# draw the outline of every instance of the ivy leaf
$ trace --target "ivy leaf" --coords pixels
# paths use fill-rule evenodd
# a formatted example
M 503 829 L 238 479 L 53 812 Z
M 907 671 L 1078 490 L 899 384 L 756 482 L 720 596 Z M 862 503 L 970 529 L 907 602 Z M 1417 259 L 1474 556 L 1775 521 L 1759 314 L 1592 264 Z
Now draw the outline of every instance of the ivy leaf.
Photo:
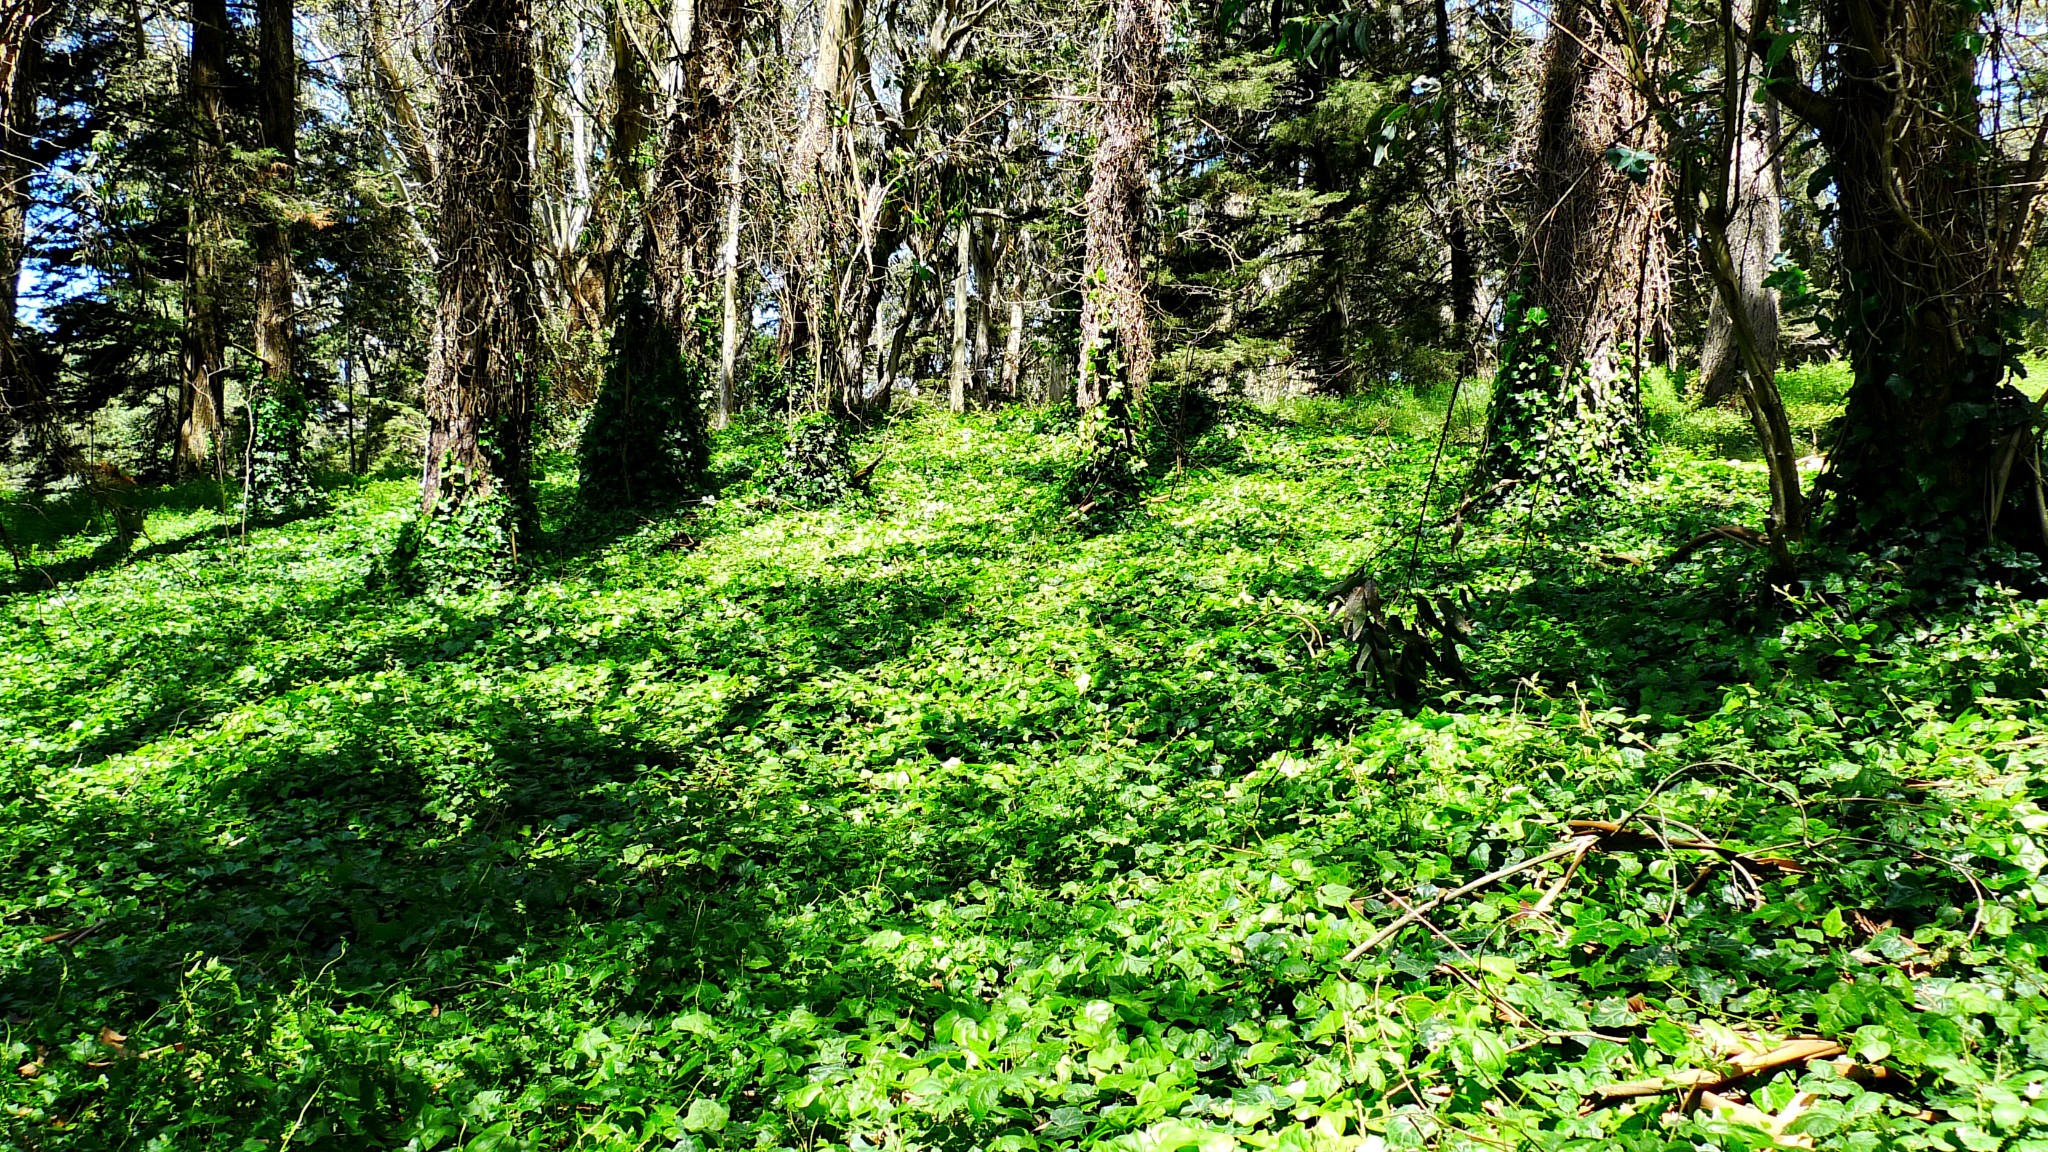
M 1646 185 L 1657 159 L 1654 153 L 1617 143 L 1606 150 L 1604 158 L 1610 167 L 1639 185 Z

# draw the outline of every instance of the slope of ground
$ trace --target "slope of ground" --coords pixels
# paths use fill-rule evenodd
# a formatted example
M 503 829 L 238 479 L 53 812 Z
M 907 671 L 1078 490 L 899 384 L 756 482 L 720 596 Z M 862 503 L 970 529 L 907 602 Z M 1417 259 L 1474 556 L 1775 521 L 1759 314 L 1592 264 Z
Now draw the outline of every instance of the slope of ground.
M 884 453 L 872 499 L 821 511 L 769 507 L 737 478 L 710 504 L 601 531 L 561 510 L 524 586 L 444 603 L 401 595 L 380 570 L 415 488 L 401 479 L 337 489 L 331 517 L 221 538 L 219 510 L 161 507 L 136 563 L 93 564 L 83 542 L 54 589 L 28 577 L 0 602 L 0 990 L 7 1064 L 0 1135 L 21 1148 L 1204 1148 L 2038 1147 L 2048 1123 L 2044 912 L 2041 607 L 1989 584 L 1910 594 L 1881 563 L 1833 575 L 1788 599 L 1761 585 L 1754 556 L 1718 549 L 1673 566 L 1662 557 L 1706 526 L 1757 518 L 1760 469 L 1666 447 L 1654 478 L 1614 506 L 1504 516 L 1412 543 L 1436 445 L 1373 414 L 1319 405 L 1289 416 L 1233 411 L 1122 525 L 1083 535 L 1056 502 L 1068 441 L 1042 416 L 920 417 L 870 435 L 861 452 Z M 1363 563 L 1398 608 L 1414 587 L 1455 595 L 1474 624 L 1470 687 L 1436 681 L 1405 707 L 1355 673 L 1323 594 Z M 1835 1042 L 1829 1051 L 1736 1079 L 1742 1063 L 1800 1036 Z M 1564 846 L 1587 847 L 1431 905 L 1468 881 Z M 762 459 L 760 433 L 721 446 L 729 478 Z M 1622 832 L 1574 842 L 1570 820 L 1629 821 Z M 1408 909 L 1422 922 L 1376 941 Z

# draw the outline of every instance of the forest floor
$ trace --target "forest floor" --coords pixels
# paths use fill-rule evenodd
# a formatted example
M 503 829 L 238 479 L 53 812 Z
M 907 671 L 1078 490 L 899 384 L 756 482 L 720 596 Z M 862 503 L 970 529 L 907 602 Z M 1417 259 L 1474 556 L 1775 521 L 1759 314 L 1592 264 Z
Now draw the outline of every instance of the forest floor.
M 95 562 L 88 533 L 0 597 L 0 1144 L 33 1149 L 1303 1148 L 2047 1148 L 2048 764 L 2042 605 L 1987 582 L 1910 588 L 1895 563 L 1843 562 L 1788 596 L 1765 586 L 1754 554 L 1718 548 L 1669 564 L 1675 546 L 1716 523 L 1760 523 L 1761 468 L 1730 456 L 1717 416 L 1667 415 L 1653 475 L 1622 499 L 1429 531 L 1410 566 L 1441 408 L 1317 402 L 1230 412 L 1121 524 L 1081 533 L 1056 496 L 1071 451 L 1045 414 L 920 415 L 868 434 L 857 453 L 883 456 L 871 496 L 819 511 L 770 506 L 744 476 L 776 451 L 766 425 L 721 439 L 716 502 L 610 525 L 580 521 L 562 484 L 546 489 L 549 534 L 517 589 L 437 602 L 385 586 L 378 574 L 417 487 L 406 477 L 337 485 L 332 515 L 241 535 L 201 493 L 162 493 L 132 563 Z M 1469 602 L 1472 688 L 1435 681 L 1409 706 L 1355 676 L 1323 595 L 1365 562 L 1398 608 L 1418 588 Z M 1585 847 L 1433 905 L 1460 883 L 1560 848 Z M 1455 446 L 1432 493 L 1441 520 L 1465 461 Z M 1809 439 L 1833 400 L 1792 389 Z M 1425 921 L 1374 942 L 1408 908 Z

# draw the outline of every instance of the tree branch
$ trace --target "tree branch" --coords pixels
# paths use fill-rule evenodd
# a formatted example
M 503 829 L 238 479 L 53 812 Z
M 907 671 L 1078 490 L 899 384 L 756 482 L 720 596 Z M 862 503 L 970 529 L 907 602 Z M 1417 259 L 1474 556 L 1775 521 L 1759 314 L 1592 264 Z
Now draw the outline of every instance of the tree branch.
M 1799 76 L 1796 62 L 1788 51 L 1773 61 L 1772 53 L 1777 37 L 1766 29 L 1776 22 L 1778 11 L 1777 0 L 1756 0 L 1749 29 L 1745 29 L 1730 19 L 1730 31 L 1746 45 L 1762 68 L 1761 85 L 1783 106 L 1819 132 L 1828 132 L 1835 119 L 1835 107 L 1831 100 L 1806 85 Z

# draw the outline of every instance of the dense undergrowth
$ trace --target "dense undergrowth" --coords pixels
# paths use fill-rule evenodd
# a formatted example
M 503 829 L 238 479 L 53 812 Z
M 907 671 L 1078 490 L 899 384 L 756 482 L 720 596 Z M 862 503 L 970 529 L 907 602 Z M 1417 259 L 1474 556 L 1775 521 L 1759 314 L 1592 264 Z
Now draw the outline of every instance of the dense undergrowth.
M 1756 557 L 1722 549 L 1673 566 L 1662 558 L 1706 526 L 1757 518 L 1762 472 L 1673 422 L 1654 477 L 1625 503 L 1470 524 L 1456 550 L 1434 529 L 1408 564 L 1440 413 L 1320 404 L 1281 414 L 1233 411 L 1111 531 L 1077 533 L 1056 498 L 1073 450 L 1035 413 L 913 418 L 867 435 L 854 454 L 881 457 L 868 495 L 813 510 L 759 496 L 780 448 L 758 427 L 721 440 L 717 499 L 654 519 L 584 520 L 566 489 L 550 490 L 552 536 L 518 589 L 434 602 L 379 582 L 415 486 L 401 478 L 337 487 L 326 518 L 239 534 L 208 498 L 161 497 L 134 563 L 96 561 L 87 535 L 0 599 L 0 997 L 7 1061 L 0 1142 L 26 1148 L 1288 1148 L 2045 1147 L 2048 768 L 2040 605 L 1987 583 L 1909 590 L 1896 563 L 1845 564 L 1783 594 L 1763 586 Z M 1441 685 L 1406 709 L 1364 686 L 1322 596 L 1363 562 L 1390 595 L 1423 586 L 1469 604 L 1474 686 Z M 1799 1035 L 1837 1040 L 1847 1052 L 1697 1094 L 1602 1095 L 1603 1087 L 1705 1068 Z M 1567 820 L 1628 818 L 1639 832 L 1452 899 L 1388 943 L 1345 958 L 1409 906 L 1564 841 Z

